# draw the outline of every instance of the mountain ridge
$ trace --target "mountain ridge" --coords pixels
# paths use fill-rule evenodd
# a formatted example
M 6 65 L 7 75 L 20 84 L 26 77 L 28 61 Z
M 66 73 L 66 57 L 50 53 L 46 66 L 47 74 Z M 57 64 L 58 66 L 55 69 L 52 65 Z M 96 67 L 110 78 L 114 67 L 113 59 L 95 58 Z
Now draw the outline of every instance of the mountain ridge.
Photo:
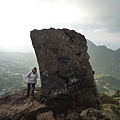
M 120 75 L 119 77 L 120 71 L 120 60 L 119 62 L 120 56 L 120 52 L 119 52 L 120 50 L 119 49 L 117 50 L 108 49 L 106 46 L 96 46 L 95 44 L 88 40 L 88 52 L 90 56 L 90 62 L 92 66 L 94 71 L 96 72 L 96 75 L 101 74 L 108 74 L 118 79 L 120 79 Z

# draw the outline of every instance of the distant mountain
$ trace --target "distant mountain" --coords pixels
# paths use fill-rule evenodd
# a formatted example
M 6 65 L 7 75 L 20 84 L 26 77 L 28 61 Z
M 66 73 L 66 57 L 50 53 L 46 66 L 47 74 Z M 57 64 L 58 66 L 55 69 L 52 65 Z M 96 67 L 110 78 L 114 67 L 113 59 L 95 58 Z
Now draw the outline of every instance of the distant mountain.
M 87 43 L 88 41 L 88 52 L 90 56 L 90 62 L 94 71 L 96 72 L 96 75 L 103 74 L 107 74 L 112 76 L 120 80 L 120 49 L 116 50 L 116 51 L 109 49 L 105 46 L 96 46 L 95 44 L 88 40 Z
M 12 50 L 4 47 L 0 46 L 0 51 L 7 52 L 14 52 Z
M 8 72 L 8 71 L 12 73 L 15 73 L 13 72 L 18 73 L 16 72 L 21 73 L 25 73 L 26 70 L 30 69 L 30 68 L 35 66 L 37 63 L 36 58 L 34 54 L 35 53 L 25 53 L 15 52 L 17 53 L 13 52 L 9 53 L 11 52 L 1 52 L 0 50 L 0 57 L 1 55 L 0 60 L 0 68 L 5 68 L 0 70 L 2 70 L 6 72 Z

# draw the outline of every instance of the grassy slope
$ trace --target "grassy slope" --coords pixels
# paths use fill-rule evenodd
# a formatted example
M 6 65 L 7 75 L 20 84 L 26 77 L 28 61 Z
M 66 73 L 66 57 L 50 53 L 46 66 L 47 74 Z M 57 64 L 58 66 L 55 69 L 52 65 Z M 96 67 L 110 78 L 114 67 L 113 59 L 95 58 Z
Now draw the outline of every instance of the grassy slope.
M 101 93 L 100 95 L 100 99 L 101 101 L 105 112 L 109 114 L 113 119 L 114 120 L 119 120 L 120 118 L 120 93 L 115 96 L 113 95 L 114 96 L 109 96 L 104 93 Z
M 95 75 L 95 79 L 98 87 L 99 92 L 104 92 L 110 95 L 114 94 L 118 89 L 119 91 L 120 85 L 120 80 L 117 79 L 111 76 L 103 74 L 100 75 L 96 76 Z

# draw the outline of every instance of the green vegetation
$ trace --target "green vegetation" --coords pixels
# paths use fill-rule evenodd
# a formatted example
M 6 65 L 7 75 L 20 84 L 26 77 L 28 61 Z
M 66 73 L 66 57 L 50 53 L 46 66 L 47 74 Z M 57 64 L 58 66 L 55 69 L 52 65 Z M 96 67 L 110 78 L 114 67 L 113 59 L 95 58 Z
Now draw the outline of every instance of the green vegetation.
M 118 93 L 116 98 L 116 94 L 115 92 L 115 95 L 111 96 L 106 95 L 105 93 L 101 93 L 100 95 L 100 99 L 102 103 L 104 111 L 111 116 L 112 119 L 113 117 L 113 120 L 119 120 L 120 118 L 120 92 L 119 95 Z
M 120 80 L 117 79 L 111 76 L 103 74 L 96 76 L 95 78 L 99 92 L 103 92 L 109 95 L 111 95 L 115 93 L 116 91 L 120 89 Z
M 28 74 L 29 70 L 30 72 L 31 70 L 34 66 L 38 66 L 37 63 L 35 56 L 33 53 L 12 53 L 4 52 L 0 52 L 0 57 L 1 55 L 0 60 L 0 97 L 4 97 L 5 96 L 13 93 L 23 89 L 25 85 L 23 77 L 24 75 Z
M 113 118 L 115 120 L 120 119 L 120 106 L 115 105 L 111 104 L 104 104 L 103 107 L 104 107 L 104 111 L 112 117 L 110 118 Z
M 10 75 L 2 74 L 4 75 L 0 75 L 0 79 L 1 83 L 0 85 L 0 89 L 1 93 L 0 91 L 0 97 L 1 97 L 14 93 L 16 91 L 22 90 L 20 89 L 23 88 L 23 79 L 22 75 L 18 74 L 20 75 L 16 75 L 8 74 Z
M 95 75 L 95 79 L 99 79 L 105 76 L 109 76 L 111 75 L 103 74 L 98 74 L 100 75 Z
M 110 104 L 119 105 L 119 102 L 115 99 L 112 97 L 111 97 L 104 93 L 101 93 L 100 95 L 100 99 L 102 104 Z

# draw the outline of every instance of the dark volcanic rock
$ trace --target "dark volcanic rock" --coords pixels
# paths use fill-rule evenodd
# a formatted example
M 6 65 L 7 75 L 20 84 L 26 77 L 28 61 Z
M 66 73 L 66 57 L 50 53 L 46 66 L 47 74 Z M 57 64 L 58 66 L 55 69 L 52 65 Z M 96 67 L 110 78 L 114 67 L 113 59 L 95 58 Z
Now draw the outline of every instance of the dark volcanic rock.
M 44 95 L 45 95 L 48 101 L 48 104 L 52 104 L 52 109 L 56 112 L 62 112 L 66 110 L 75 109 L 79 111 L 81 111 L 85 109 L 90 108 L 100 109 L 100 105 L 98 95 L 98 93 L 94 79 L 92 69 L 89 62 L 89 56 L 87 52 L 87 44 L 86 40 L 84 36 L 72 30 L 64 29 L 57 29 L 50 28 L 52 29 L 35 30 L 31 31 L 31 39 L 34 47 L 38 62 L 41 73 L 41 81 Z

